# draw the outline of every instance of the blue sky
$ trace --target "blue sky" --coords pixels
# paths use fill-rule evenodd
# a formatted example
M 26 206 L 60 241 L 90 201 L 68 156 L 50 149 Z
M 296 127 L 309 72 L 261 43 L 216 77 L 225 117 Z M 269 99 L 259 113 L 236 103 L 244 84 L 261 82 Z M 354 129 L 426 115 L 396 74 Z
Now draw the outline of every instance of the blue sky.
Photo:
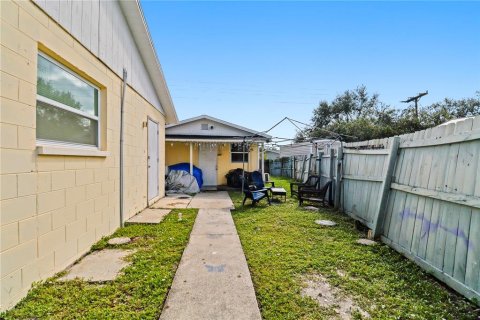
M 202 114 L 206 114 L 260 131 L 266 130 L 285 116 L 305 122 L 311 119 L 312 111 L 322 99 L 331 100 L 338 94 L 363 84 L 367 86 L 368 91 L 379 93 L 381 100 L 398 108 L 405 107 L 398 101 L 428 89 L 429 95 L 421 99 L 421 104 L 426 105 L 447 97 L 455 98 L 472 97 L 480 87 L 480 2 L 190 2 L 142 1 L 142 6 L 179 118 L 184 119 Z M 293 126 L 285 124 L 271 132 L 274 136 L 293 137 L 296 131 Z

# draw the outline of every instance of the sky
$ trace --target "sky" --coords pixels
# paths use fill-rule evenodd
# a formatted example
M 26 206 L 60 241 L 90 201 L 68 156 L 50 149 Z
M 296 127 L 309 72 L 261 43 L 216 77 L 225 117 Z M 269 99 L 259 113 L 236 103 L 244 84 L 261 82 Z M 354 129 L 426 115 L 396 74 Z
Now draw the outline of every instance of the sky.
M 420 105 L 429 105 L 446 97 L 455 98 L 473 97 L 480 86 L 480 2 L 276 2 L 272 1 L 258 2 L 222 2 L 148 1 L 142 0 L 141 4 L 178 116 L 180 120 L 205 114 L 259 131 L 265 131 L 285 117 L 308 123 L 311 119 L 313 110 L 321 100 L 330 101 L 346 90 L 365 85 L 370 93 L 378 93 L 382 101 L 396 108 L 406 107 L 400 101 L 428 89 L 429 94 L 421 99 Z M 296 129 L 292 124 L 284 123 L 269 132 L 272 136 L 290 138 L 295 135 Z

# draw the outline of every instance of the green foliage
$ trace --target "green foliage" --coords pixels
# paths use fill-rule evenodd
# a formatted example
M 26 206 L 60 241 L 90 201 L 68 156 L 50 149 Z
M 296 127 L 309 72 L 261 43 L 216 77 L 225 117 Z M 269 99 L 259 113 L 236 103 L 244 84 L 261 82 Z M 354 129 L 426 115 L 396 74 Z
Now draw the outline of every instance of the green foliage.
M 56 90 L 50 81 L 46 81 L 42 78 L 40 76 L 37 80 L 37 92 L 43 96 L 48 98 L 62 103 L 76 109 L 81 109 L 81 105 L 80 102 L 76 101 L 71 92 L 67 91 L 62 91 Z
M 287 202 L 275 203 L 269 206 L 264 201 L 253 207 L 249 205 L 241 206 L 241 194 L 236 192 L 230 194 L 237 209 L 232 213 L 247 259 L 263 319 L 332 319 L 333 308 L 321 307 L 312 299 L 301 295 L 303 276 L 313 274 L 322 274 L 332 286 L 338 288 L 342 293 L 351 296 L 354 301 L 374 319 L 477 319 L 478 313 L 477 307 L 441 284 L 408 259 L 385 245 L 365 246 L 359 245 L 354 241 L 366 235 L 355 229 L 353 221 L 346 216 L 327 209 L 316 212 L 309 212 L 298 207 L 298 201 L 288 197 Z M 337 227 L 322 227 L 313 222 L 318 219 L 326 219 L 336 221 Z M 289 179 L 274 178 L 275 185 L 289 190 Z
M 92 247 L 92 251 L 110 247 L 137 250 L 128 259 L 133 262 L 116 280 L 102 284 L 94 284 L 78 280 L 62 282 L 57 281 L 58 275 L 42 283 L 37 284 L 21 302 L 13 309 L 0 315 L 0 319 L 158 319 L 165 299 L 172 282 L 178 264 L 189 237 L 198 210 L 192 209 L 172 210 L 163 222 L 157 225 L 132 224 L 118 230 L 108 238 L 104 238 Z M 131 243 L 119 246 L 111 246 L 107 244 L 109 238 L 124 236 L 134 238 Z M 180 210 L 184 218 L 179 222 L 177 214 Z
M 365 86 L 361 86 L 353 90 L 348 90 L 337 96 L 332 102 L 321 101 L 318 107 L 314 109 L 312 119 L 312 128 L 305 131 L 297 133 L 297 142 L 309 138 L 337 138 L 336 133 L 343 135 L 343 139 L 347 141 L 358 141 L 388 137 L 408 133 L 436 126 L 449 120 L 463 117 L 480 115 L 480 91 L 476 92 L 476 97 L 457 100 L 447 98 L 442 101 L 419 109 L 417 119 L 415 107 L 412 105 L 402 110 L 395 109 L 379 100 L 379 94 L 369 95 Z

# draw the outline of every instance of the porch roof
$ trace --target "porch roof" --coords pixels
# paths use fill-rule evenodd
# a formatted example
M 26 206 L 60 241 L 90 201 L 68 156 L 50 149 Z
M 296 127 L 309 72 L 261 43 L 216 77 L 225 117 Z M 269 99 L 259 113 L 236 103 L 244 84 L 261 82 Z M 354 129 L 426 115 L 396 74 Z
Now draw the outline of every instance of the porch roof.
M 263 137 L 245 137 L 223 136 L 216 136 L 194 135 L 166 135 L 165 140 L 168 142 L 195 142 L 218 143 L 231 143 L 252 142 L 264 142 L 268 140 Z
M 237 125 L 229 122 L 206 115 L 202 115 L 194 118 L 187 119 L 175 124 L 170 124 L 165 127 L 165 131 L 166 139 L 175 139 L 175 141 L 196 141 L 200 140 L 208 142 L 215 141 L 229 141 L 238 142 L 247 141 L 262 142 L 269 141 L 272 137 L 264 132 L 260 132 Z

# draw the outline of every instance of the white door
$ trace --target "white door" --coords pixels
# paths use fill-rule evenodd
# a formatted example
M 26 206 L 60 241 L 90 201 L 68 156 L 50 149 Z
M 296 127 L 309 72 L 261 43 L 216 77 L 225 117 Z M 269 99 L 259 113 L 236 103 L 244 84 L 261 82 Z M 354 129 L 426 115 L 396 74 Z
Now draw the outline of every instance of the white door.
M 158 124 L 150 119 L 148 119 L 148 157 L 147 161 L 148 167 L 148 199 L 149 201 L 159 195 L 159 149 Z
M 199 152 L 199 166 L 202 171 L 203 177 L 203 186 L 217 186 L 217 146 L 205 145 L 201 145 Z

